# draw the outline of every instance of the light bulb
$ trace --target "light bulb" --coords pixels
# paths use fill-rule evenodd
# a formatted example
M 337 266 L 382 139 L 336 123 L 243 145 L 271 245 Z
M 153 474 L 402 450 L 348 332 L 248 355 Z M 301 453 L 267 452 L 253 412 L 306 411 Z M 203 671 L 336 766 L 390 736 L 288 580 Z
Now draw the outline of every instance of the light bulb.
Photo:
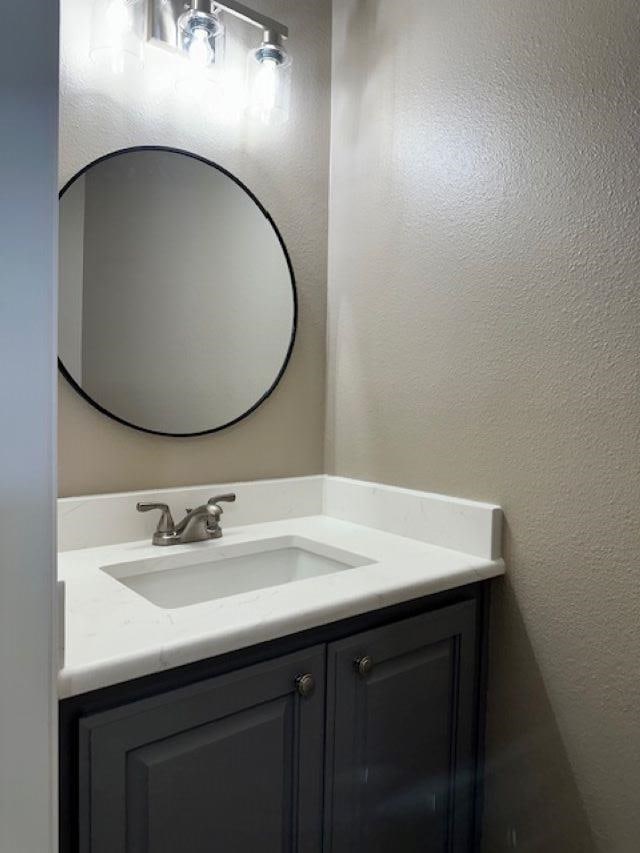
M 118 73 L 125 71 L 125 63 L 128 68 L 142 66 L 143 54 L 143 43 L 146 21 L 146 0 L 94 0 L 92 10 L 90 53 L 92 60 L 113 72 Z
M 261 62 L 255 79 L 254 98 L 255 109 L 262 115 L 267 116 L 272 112 L 276 105 L 277 101 L 279 82 L 279 72 L 278 74 L 279 63 L 273 58 L 264 58 Z
M 179 39 L 179 44 L 192 64 L 202 70 L 221 63 L 224 55 L 224 37 L 225 29 L 217 13 L 200 11 L 199 9 L 190 8 L 178 19 Z
M 264 123 L 274 125 L 283 124 L 288 120 L 290 97 L 292 61 L 277 37 L 269 38 L 274 35 L 265 30 L 265 37 L 262 44 L 258 49 L 250 51 L 248 63 L 248 85 L 250 93 L 250 109 L 254 116 Z
M 203 27 L 196 27 L 192 30 L 191 39 L 187 51 L 190 59 L 193 63 L 201 67 L 206 67 L 212 64 L 215 59 L 215 54 L 210 43 L 209 32 Z
M 127 0 L 111 0 L 106 10 L 105 17 L 105 22 L 109 31 L 109 35 L 114 39 L 121 38 L 132 28 L 132 21 L 131 12 Z

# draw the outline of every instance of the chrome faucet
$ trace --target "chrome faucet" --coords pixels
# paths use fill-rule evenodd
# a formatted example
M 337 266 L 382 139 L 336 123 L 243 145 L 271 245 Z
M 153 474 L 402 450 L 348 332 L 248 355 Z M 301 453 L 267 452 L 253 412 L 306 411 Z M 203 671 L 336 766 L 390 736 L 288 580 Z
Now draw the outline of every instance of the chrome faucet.
M 176 526 L 173 519 L 169 505 L 162 503 L 137 503 L 138 512 L 146 512 L 159 509 L 162 513 L 152 540 L 154 545 L 165 546 L 183 544 L 221 538 L 223 534 L 220 522 L 223 511 L 220 502 L 233 502 L 237 499 L 235 494 L 231 493 L 213 497 L 205 504 L 194 509 L 187 509 L 185 517 Z

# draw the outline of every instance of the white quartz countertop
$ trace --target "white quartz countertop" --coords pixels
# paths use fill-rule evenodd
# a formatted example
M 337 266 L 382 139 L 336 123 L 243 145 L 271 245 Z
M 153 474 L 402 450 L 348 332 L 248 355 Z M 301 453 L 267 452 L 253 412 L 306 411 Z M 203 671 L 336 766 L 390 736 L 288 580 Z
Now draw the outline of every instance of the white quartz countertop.
M 65 584 L 64 664 L 58 676 L 59 697 L 64 698 L 204 659 L 409 600 L 504 574 L 502 559 L 486 559 L 324 515 L 306 517 L 226 528 L 220 540 L 162 549 L 151 545 L 148 540 L 62 552 L 59 556 L 59 577 Z M 224 546 L 286 536 L 301 537 L 371 559 L 370 565 L 170 610 L 161 609 L 102 570 L 102 566 L 197 551 L 199 559 Z

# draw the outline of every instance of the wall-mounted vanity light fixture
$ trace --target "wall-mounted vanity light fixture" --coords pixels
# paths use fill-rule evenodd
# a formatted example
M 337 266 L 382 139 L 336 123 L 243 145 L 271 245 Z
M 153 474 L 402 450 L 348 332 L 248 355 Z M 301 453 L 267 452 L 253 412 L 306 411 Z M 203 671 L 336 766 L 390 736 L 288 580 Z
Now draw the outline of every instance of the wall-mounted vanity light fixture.
M 205 73 L 215 70 L 218 74 L 224 70 L 226 28 L 224 17 L 230 15 L 262 31 L 262 42 L 249 53 L 247 76 L 248 103 L 251 113 L 265 123 L 282 124 L 288 120 L 291 82 L 291 59 L 283 46 L 289 35 L 287 26 L 234 0 L 187 0 L 118 0 L 93 0 L 92 53 L 97 59 L 101 53 L 108 57 L 112 71 L 122 71 L 127 56 L 141 62 L 144 41 L 178 52 Z
M 264 29 L 262 44 L 256 49 L 249 52 L 247 79 L 248 83 L 250 108 L 255 116 L 265 123 L 285 123 L 288 119 L 289 114 L 291 82 L 291 59 L 283 47 L 283 40 L 287 36 L 270 29 Z
M 210 0 L 193 0 L 192 6 L 187 8 L 179 17 L 177 21 L 177 45 L 196 66 L 207 69 L 215 65 L 220 66 L 224 60 L 225 28 L 218 10 L 213 10 Z
M 130 65 L 141 66 L 143 62 L 143 47 L 147 31 L 147 0 L 94 0 L 92 11 L 90 54 L 95 62 L 116 73 L 121 73 Z

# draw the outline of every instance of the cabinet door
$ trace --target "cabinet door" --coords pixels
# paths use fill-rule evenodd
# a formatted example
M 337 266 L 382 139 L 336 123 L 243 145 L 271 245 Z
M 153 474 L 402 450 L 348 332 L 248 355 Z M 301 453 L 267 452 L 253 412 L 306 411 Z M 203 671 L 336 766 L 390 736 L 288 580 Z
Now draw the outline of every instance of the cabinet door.
M 475 724 L 475 602 L 465 602 L 330 644 L 328 658 L 328 704 L 325 850 L 331 853 L 455 853 L 469 850 L 472 812 Z
M 80 723 L 80 851 L 84 853 L 252 853 L 314 853 L 321 850 L 324 725 L 324 647 L 318 647 L 83 719 Z M 298 677 L 311 674 L 315 683 L 308 696 L 309 678 L 301 686 Z

